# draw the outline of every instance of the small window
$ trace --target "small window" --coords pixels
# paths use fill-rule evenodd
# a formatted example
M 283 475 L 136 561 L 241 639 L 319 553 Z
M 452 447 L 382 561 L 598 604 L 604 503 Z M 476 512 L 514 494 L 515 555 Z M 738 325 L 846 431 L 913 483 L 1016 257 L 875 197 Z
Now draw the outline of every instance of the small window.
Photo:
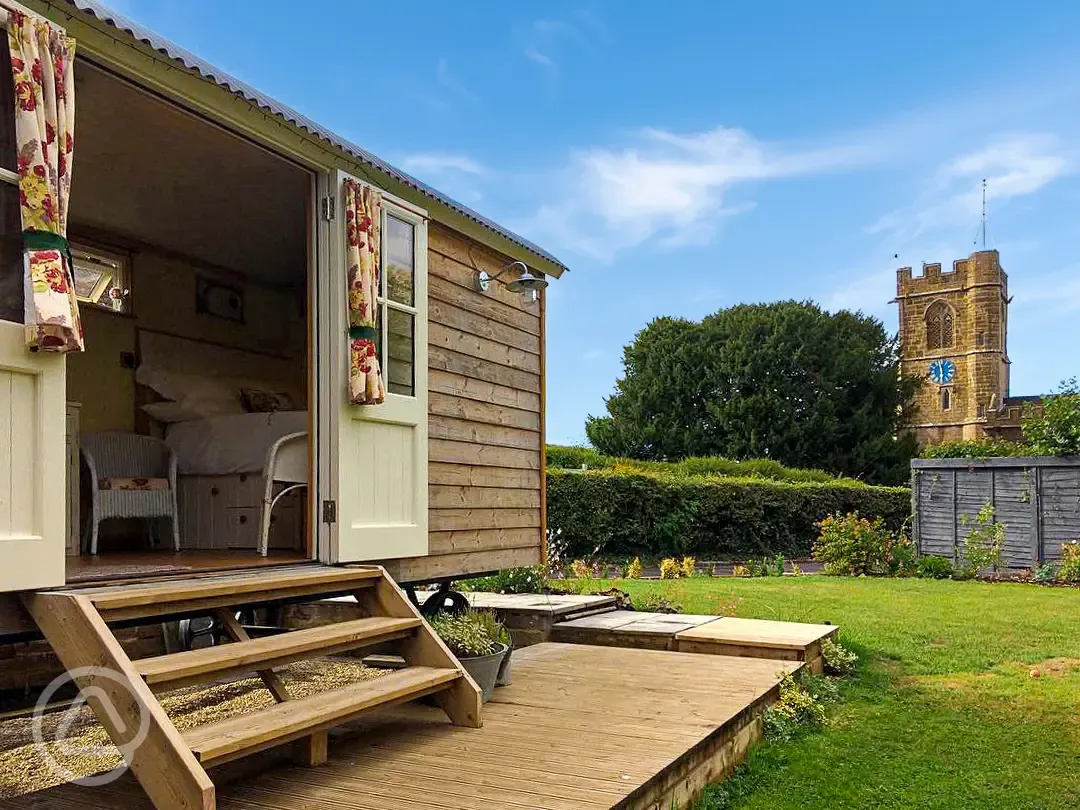
M 387 212 L 384 221 L 382 247 L 383 268 L 379 301 L 379 331 L 382 341 L 380 354 L 388 393 L 411 397 L 415 395 L 415 387 L 416 281 L 417 226 L 412 222 Z
M 976 338 L 975 340 L 976 346 L 986 346 L 986 337 L 985 332 L 980 332 L 976 333 Z
M 941 411 L 949 411 L 951 408 L 951 393 L 949 388 L 942 388 L 940 394 Z
M 71 250 L 73 260 L 75 293 L 78 301 L 113 312 L 125 314 L 131 313 L 130 256 L 73 244 Z
M 980 417 L 985 417 L 987 412 L 987 406 L 984 404 L 979 404 L 977 408 L 977 415 Z

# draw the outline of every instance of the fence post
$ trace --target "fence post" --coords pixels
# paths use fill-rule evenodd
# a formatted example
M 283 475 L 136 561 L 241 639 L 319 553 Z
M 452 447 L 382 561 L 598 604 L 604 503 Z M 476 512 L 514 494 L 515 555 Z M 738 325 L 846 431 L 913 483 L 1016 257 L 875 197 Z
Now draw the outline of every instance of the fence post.
M 1031 535 L 1034 546 L 1033 560 L 1037 566 L 1043 562 L 1044 552 L 1042 540 L 1041 511 L 1041 467 L 1034 467 L 1032 502 L 1032 531 Z
M 918 555 L 922 554 L 919 513 L 920 509 L 919 504 L 919 493 L 918 489 L 920 481 L 920 471 L 912 466 L 911 471 L 911 497 L 912 519 L 912 533 Z
M 957 473 L 956 469 L 951 469 L 951 512 L 952 518 L 951 523 L 953 547 L 953 555 L 954 563 L 959 561 L 958 548 L 958 506 Z

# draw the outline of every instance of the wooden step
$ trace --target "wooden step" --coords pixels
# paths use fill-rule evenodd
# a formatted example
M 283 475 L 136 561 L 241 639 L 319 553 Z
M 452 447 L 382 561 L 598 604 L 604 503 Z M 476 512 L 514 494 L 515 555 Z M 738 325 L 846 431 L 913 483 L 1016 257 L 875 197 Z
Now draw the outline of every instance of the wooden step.
M 226 644 L 137 660 L 132 663 L 148 684 L 157 691 L 210 682 L 222 677 L 278 667 L 302 659 L 339 653 L 408 636 L 421 626 L 421 619 L 373 617 L 326 625 L 257 638 L 253 640 Z
M 352 721 L 376 709 L 409 701 L 443 690 L 463 676 L 459 669 L 413 666 L 369 681 L 360 682 L 309 697 L 287 701 L 266 709 L 190 730 L 183 734 L 184 740 L 204 767 L 216 765 Z
M 163 581 L 159 583 L 84 589 L 69 592 L 87 597 L 107 622 L 125 621 L 169 615 L 191 614 L 219 607 L 248 605 L 299 599 L 306 597 L 343 595 L 374 585 L 383 574 L 379 568 L 342 568 L 312 565 L 293 568 L 225 574 L 221 576 Z

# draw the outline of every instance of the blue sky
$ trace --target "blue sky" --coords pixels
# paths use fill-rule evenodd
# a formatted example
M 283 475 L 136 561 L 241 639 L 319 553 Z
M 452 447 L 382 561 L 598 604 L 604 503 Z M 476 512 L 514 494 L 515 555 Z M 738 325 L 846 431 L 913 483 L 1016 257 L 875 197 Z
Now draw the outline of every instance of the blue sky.
M 998 248 L 1010 277 L 1012 394 L 1042 393 L 1080 371 L 1080 153 L 1080 4 L 993 2 L 699 2 L 657 3 L 311 2 L 304 6 L 272 0 L 123 0 L 115 8 L 550 250 L 573 269 L 550 288 L 548 338 L 548 435 L 552 442 L 582 442 L 586 414 L 599 414 L 621 368 L 621 349 L 650 319 L 664 314 L 696 318 L 732 303 L 811 298 L 830 308 L 862 309 L 896 330 L 895 267 L 931 262 L 949 263 L 976 248 L 981 179 L 989 178 L 989 246 Z

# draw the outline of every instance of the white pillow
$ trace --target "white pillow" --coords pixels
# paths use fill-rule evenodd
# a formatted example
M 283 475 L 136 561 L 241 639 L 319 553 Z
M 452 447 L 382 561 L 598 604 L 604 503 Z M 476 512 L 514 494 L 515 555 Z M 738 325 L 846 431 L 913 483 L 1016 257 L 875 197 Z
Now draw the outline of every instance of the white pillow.
M 173 404 L 182 404 L 182 409 L 157 409 L 164 414 L 175 415 L 181 413 L 189 414 L 180 419 L 174 418 L 161 418 L 160 421 L 181 421 L 215 415 L 244 412 L 238 382 L 208 375 L 189 374 L 140 366 L 136 373 L 136 382 L 148 387 Z M 152 403 L 158 405 L 167 403 Z
M 142 410 L 158 422 L 173 423 L 202 419 L 207 415 L 191 403 L 165 401 L 147 404 L 142 406 Z

